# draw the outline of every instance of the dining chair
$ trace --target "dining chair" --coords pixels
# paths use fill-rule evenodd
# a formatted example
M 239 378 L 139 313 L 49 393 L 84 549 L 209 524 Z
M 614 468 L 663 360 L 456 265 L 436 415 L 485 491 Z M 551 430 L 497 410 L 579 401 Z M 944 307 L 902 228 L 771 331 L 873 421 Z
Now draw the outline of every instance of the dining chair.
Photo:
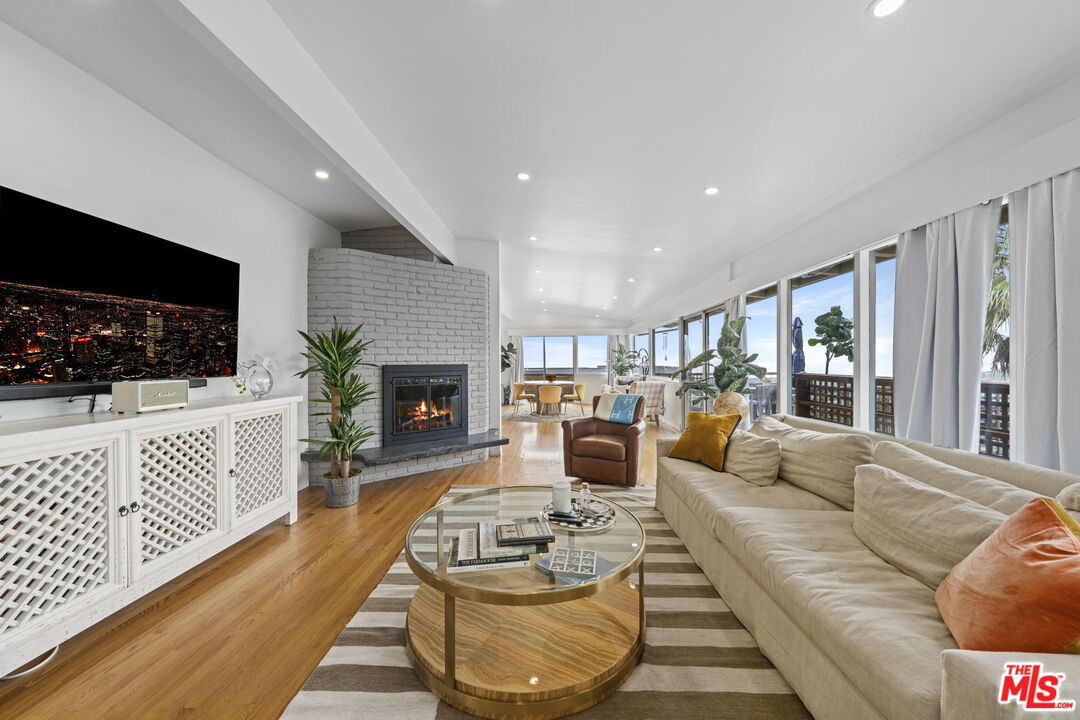
M 531 410 L 536 399 L 536 394 L 526 393 L 524 391 L 525 387 L 524 383 L 516 382 L 513 385 L 513 396 L 515 404 L 515 415 L 517 414 L 520 408 L 520 400 L 526 400 L 529 404 Z
M 574 383 L 574 392 L 563 396 L 564 402 L 572 401 L 578 404 L 580 412 L 584 417 L 585 383 Z
M 561 409 L 562 387 L 558 385 L 542 385 L 538 387 L 539 401 L 539 405 L 538 412 L 542 415 L 545 408 L 550 405 L 555 405 Z

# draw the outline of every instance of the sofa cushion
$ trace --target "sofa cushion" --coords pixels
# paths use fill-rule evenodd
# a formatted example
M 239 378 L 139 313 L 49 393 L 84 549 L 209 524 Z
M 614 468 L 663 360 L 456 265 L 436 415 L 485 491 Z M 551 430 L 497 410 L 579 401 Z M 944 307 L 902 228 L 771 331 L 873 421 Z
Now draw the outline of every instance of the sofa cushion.
M 1080 653 L 1080 614 L 1077 603 L 1080 592 L 1080 526 L 1056 500 L 1037 497 L 1010 517 L 983 543 L 953 570 L 937 590 L 936 598 L 941 614 L 962 649 L 1007 652 L 1051 652 Z
M 747 432 L 735 432 L 728 442 L 723 470 L 739 477 L 747 482 L 763 487 L 772 485 L 777 479 L 781 457 L 781 445 L 776 439 L 763 437 Z
M 854 532 L 867 547 L 884 560 L 931 588 L 937 588 L 955 565 L 965 558 L 1000 526 L 1007 516 L 973 501 L 917 481 L 891 470 L 875 465 L 863 465 L 856 469 L 855 491 Z
M 669 457 L 701 462 L 713 470 L 722 471 L 729 438 L 742 418 L 737 414 L 713 415 L 701 412 L 690 412 L 687 416 L 686 428 L 668 452 Z
M 1080 482 L 1065 487 L 1057 496 L 1056 500 L 1069 511 L 1080 512 Z
M 871 440 L 867 436 L 853 433 L 824 433 L 794 428 L 772 417 L 764 416 L 757 421 L 750 431 L 760 436 L 775 438 L 781 446 L 780 478 L 829 500 L 849 510 L 854 508 L 854 485 L 855 467 L 872 462 L 873 449 Z
M 867 698 L 882 715 L 890 720 L 936 720 L 940 717 L 941 651 L 957 647 L 937 612 L 931 588 L 897 570 L 868 549 L 852 531 L 854 513 L 742 507 L 719 511 L 717 526 L 722 544 L 738 558 L 740 564 Z
M 596 434 L 574 439 L 571 444 L 571 450 L 574 455 L 612 461 L 626 461 L 626 436 L 603 434 Z
M 779 479 L 773 485 L 763 487 L 751 484 L 730 473 L 717 473 L 697 463 L 668 457 L 658 457 L 657 462 L 658 482 L 666 485 L 681 499 L 702 525 L 715 534 L 716 512 L 731 507 L 764 507 L 843 511 L 841 507 L 821 497 Z
M 935 460 L 915 450 L 894 442 L 884 441 L 877 444 L 874 450 L 873 463 L 893 470 L 913 479 L 968 499 L 1007 515 L 1011 515 L 1032 499 L 1039 495 L 1002 481 L 973 473 Z

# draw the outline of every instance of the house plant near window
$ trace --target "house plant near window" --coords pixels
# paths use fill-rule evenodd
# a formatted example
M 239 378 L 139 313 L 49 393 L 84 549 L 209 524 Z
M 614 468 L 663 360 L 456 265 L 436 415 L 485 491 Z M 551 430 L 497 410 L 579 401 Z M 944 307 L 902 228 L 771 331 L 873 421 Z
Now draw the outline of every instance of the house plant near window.
M 767 369 L 754 363 L 758 354 L 747 355 L 742 349 L 740 341 L 747 317 L 743 316 L 724 323 L 716 349 L 709 349 L 695 357 L 684 367 L 670 375 L 683 382 L 675 394 L 680 398 L 689 393 L 691 402 L 696 403 L 702 400 L 712 400 L 714 414 L 736 411 L 745 419 L 749 416 L 749 403 L 743 392 L 750 376 L 762 378 Z M 705 368 L 714 363 L 711 381 L 703 371 L 701 379 L 690 379 L 691 372 L 698 368 Z
M 352 467 L 352 456 L 374 433 L 366 423 L 358 422 L 353 418 L 353 412 L 373 397 L 375 393 L 357 372 L 362 365 L 374 367 L 371 363 L 363 362 L 362 358 L 371 342 L 358 339 L 362 324 L 350 329 L 341 328 L 336 323 L 329 332 L 309 334 L 299 330 L 306 344 L 306 351 L 301 353 L 310 365 L 296 375 L 301 378 L 317 372 L 321 385 L 321 397 L 312 400 L 329 406 L 329 412 L 314 412 L 312 416 L 327 417 L 328 438 L 314 438 L 301 440 L 320 447 L 320 457 L 329 458 L 330 470 L 324 476 L 325 501 L 327 507 L 345 507 L 355 504 L 359 500 L 360 469 Z
M 632 374 L 633 370 L 639 366 L 640 362 L 637 351 L 629 350 L 621 342 L 613 352 L 612 363 L 612 368 L 613 372 L 616 377 L 625 376 Z

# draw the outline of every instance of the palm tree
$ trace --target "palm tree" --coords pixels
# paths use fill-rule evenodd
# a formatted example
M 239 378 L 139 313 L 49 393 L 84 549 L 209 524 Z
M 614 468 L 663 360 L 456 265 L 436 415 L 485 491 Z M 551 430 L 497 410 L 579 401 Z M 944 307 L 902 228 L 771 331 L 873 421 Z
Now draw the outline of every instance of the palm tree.
M 1007 376 L 1009 371 L 1009 338 L 1002 333 L 1002 328 L 1008 324 L 1010 312 L 1009 243 L 1009 227 L 1006 215 L 998 229 L 983 337 L 983 354 L 992 356 L 991 365 L 992 369 Z

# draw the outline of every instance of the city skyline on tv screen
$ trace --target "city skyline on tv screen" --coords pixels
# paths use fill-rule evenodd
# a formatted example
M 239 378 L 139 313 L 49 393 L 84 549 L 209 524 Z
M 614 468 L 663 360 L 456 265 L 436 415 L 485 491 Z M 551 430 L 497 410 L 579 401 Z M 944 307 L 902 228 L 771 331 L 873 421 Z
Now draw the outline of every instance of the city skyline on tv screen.
M 143 379 L 232 376 L 236 369 L 239 264 L 0 186 L 0 362 L 0 387 L 56 383 L 85 383 Z

